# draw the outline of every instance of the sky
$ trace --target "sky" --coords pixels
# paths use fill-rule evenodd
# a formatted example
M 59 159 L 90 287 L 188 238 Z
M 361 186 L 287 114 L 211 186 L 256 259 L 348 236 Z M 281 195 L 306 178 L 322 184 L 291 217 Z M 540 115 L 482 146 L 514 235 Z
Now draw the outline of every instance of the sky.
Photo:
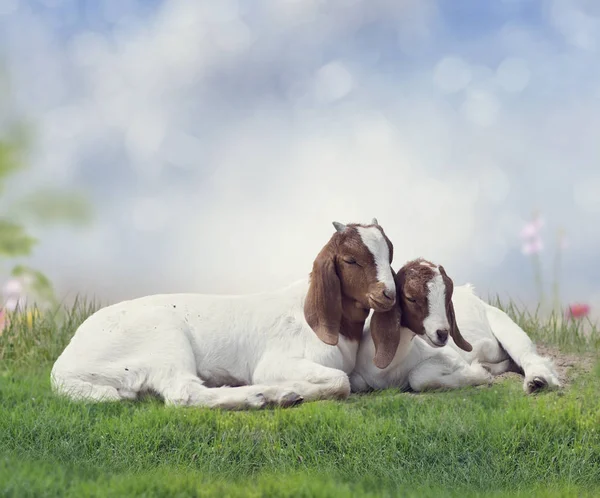
M 51 276 L 62 296 L 81 292 L 109 302 L 157 292 L 245 293 L 274 289 L 306 276 L 318 251 L 334 232 L 331 222 L 367 222 L 376 216 L 395 245 L 394 268 L 420 255 L 444 266 L 457 285 L 471 281 L 482 296 L 497 293 L 530 303 L 536 299 L 530 258 L 522 253 L 521 230 L 535 211 L 543 216 L 541 255 L 546 289 L 551 288 L 558 229 L 567 231 L 561 270 L 561 291 L 564 302 L 587 302 L 600 309 L 600 131 L 600 4 L 592 0 L 452 0 L 218 0 L 0 0 L 0 51 L 12 88 L 9 112 L 28 120 L 34 131 L 29 170 L 12 181 L 9 197 L 42 186 L 67 187 L 85 192 L 93 203 L 96 221 L 86 228 L 31 228 L 41 241 L 30 262 Z

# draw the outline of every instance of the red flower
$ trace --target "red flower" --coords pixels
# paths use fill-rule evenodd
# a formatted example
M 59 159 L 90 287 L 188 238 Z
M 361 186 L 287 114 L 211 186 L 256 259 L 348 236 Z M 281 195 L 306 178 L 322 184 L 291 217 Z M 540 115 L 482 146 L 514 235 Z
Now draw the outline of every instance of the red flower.
M 586 317 L 590 311 L 590 306 L 586 304 L 573 304 L 568 307 L 568 316 L 574 319 L 578 319 Z

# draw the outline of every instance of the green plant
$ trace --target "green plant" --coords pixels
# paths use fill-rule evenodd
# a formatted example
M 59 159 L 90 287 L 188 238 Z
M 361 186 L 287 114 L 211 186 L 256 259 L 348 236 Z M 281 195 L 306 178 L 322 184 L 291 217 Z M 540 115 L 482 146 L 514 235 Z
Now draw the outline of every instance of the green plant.
M 229 412 L 200 408 L 169 408 L 153 397 L 127 402 L 94 404 L 70 402 L 52 394 L 48 377 L 53 363 L 80 324 L 96 307 L 81 299 L 63 311 L 64 320 L 56 321 L 47 313 L 27 321 L 14 322 L 0 338 L 0 496 L 98 496 L 305 496 L 456 496 L 531 497 L 597 496 L 600 489 L 600 365 L 591 370 L 575 362 L 567 374 L 571 383 L 565 390 L 525 396 L 519 379 L 509 375 L 490 386 L 424 394 L 401 393 L 394 390 L 351 396 L 349 400 L 307 403 L 293 409 Z M 503 306 L 532 336 L 567 349 L 600 351 L 597 330 L 592 335 L 593 341 L 580 333 L 579 324 L 546 321 L 506 300 Z
M 24 258 L 30 255 L 38 241 L 26 228 L 27 224 L 47 225 L 60 223 L 81 224 L 87 223 L 91 218 L 91 209 L 85 197 L 81 193 L 67 190 L 46 188 L 34 189 L 20 198 L 9 203 L 5 201 L 6 187 L 13 178 L 26 172 L 28 168 L 27 151 L 31 138 L 28 127 L 21 122 L 8 116 L 6 120 L 9 124 L 0 130 L 0 208 L 0 257 L 10 265 L 12 269 L 3 269 L 4 276 L 8 275 L 19 280 L 26 294 L 36 302 L 43 305 L 56 305 L 57 301 L 51 281 L 40 271 L 15 261 L 18 258 Z M 4 114 L 1 110 L 9 108 L 10 90 L 5 84 L 0 89 L 0 115 Z

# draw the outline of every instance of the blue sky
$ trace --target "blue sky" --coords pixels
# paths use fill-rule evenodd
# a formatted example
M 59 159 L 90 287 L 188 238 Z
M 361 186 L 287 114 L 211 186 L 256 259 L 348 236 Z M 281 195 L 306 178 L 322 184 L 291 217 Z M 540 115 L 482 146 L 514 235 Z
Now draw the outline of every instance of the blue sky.
M 85 291 L 111 300 L 162 291 L 251 292 L 277 287 L 307 274 L 315 254 L 332 232 L 331 221 L 367 221 L 376 215 L 396 245 L 395 266 L 421 255 L 444 264 L 457 283 L 472 281 L 483 293 L 498 292 L 529 301 L 535 298 L 529 261 L 520 251 L 519 230 L 536 208 L 545 218 L 543 262 L 549 279 L 557 229 L 564 226 L 568 239 L 563 268 L 563 298 L 600 304 L 599 230 L 600 200 L 599 142 L 600 116 L 600 9 L 591 1 L 562 0 L 442 1 L 427 0 L 325 1 L 314 0 L 210 1 L 6 0 L 0 8 L 1 51 L 11 76 L 13 109 L 30 120 L 37 130 L 31 171 L 14 181 L 13 194 L 41 184 L 82 188 L 95 203 L 97 222 L 87 230 L 36 230 L 43 240 L 32 261 L 53 276 L 61 292 Z

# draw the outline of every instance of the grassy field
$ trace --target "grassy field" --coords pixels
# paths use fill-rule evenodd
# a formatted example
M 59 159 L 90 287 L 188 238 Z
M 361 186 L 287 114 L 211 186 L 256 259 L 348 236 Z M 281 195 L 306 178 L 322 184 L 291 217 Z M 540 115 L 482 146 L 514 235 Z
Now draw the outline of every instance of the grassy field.
M 317 402 L 291 409 L 254 412 L 221 412 L 208 410 L 166 408 L 156 400 L 96 405 L 69 403 L 50 394 L 48 376 L 53 361 L 90 307 L 81 303 L 57 325 L 49 316 L 39 320 L 15 322 L 0 337 L 0 497 L 55 496 L 361 496 L 599 496 L 600 488 L 600 364 L 587 371 L 575 365 L 568 374 L 572 382 L 565 391 L 525 397 L 519 380 L 512 377 L 490 387 L 417 395 L 389 391 L 354 397 L 345 402 Z M 564 352 L 598 352 L 600 343 L 597 329 L 523 313 L 513 306 L 509 310 L 536 340 L 560 346 Z

